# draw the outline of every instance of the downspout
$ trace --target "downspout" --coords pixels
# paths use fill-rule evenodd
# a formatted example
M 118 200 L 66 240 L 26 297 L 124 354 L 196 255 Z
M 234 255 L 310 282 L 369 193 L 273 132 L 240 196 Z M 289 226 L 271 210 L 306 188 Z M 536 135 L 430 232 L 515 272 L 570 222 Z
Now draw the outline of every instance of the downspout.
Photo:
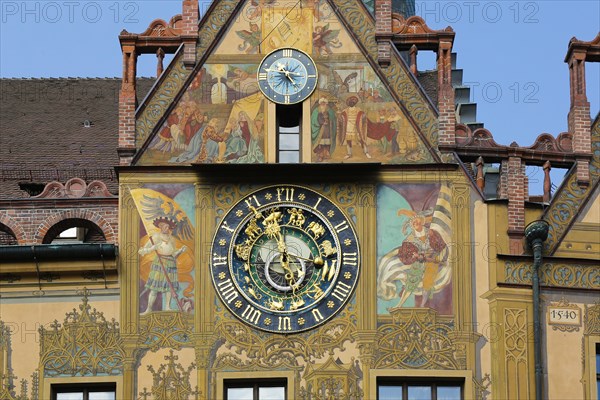
M 535 378 L 536 400 L 542 400 L 543 388 L 542 350 L 540 311 L 540 297 L 539 270 L 542 264 L 542 254 L 543 242 L 547 239 L 549 226 L 547 222 L 542 220 L 538 220 L 529 224 L 525 229 L 525 235 L 528 245 L 532 250 L 534 255 L 532 277 L 533 304 L 534 322 L 534 350 Z

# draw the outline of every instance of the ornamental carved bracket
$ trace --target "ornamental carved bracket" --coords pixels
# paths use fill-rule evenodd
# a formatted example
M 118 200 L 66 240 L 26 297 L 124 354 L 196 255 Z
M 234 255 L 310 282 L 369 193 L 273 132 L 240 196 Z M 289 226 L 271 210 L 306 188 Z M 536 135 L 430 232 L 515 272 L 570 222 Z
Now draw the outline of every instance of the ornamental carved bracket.
M 79 311 L 75 309 L 67 314 L 62 325 L 56 320 L 51 324 L 49 329 L 40 327 L 40 367 L 43 371 L 45 377 L 68 376 L 89 376 L 122 375 L 124 354 L 118 324 L 114 318 L 110 321 L 106 320 L 103 313 L 91 308 L 88 302 L 89 291 L 85 287 L 82 293 L 82 302 L 79 306 Z
M 415 44 L 420 51 L 425 49 L 437 51 L 441 41 L 453 43 L 455 35 L 453 29 L 449 26 L 442 30 L 435 30 L 430 28 L 426 23 L 424 19 L 419 16 L 412 16 L 406 19 L 401 14 L 392 13 L 392 28 L 393 40 L 395 44 L 402 48 L 408 48 Z
M 156 19 L 151 22 L 145 31 L 139 34 L 131 33 L 125 30 L 121 31 L 119 38 L 122 46 L 134 46 L 138 54 L 142 54 L 147 53 L 152 54 L 156 52 L 158 48 L 162 48 L 166 51 L 172 53 L 182 43 L 181 34 L 182 15 L 175 15 L 168 23 L 161 19 Z
M 466 368 L 466 344 L 456 343 L 451 339 L 454 328 L 454 321 L 450 318 L 438 316 L 436 310 L 417 308 L 404 308 L 392 312 L 392 321 L 379 326 L 378 331 L 379 336 L 377 358 L 374 368 L 431 369 L 456 370 Z
M 585 61 L 592 62 L 600 62 L 600 33 L 591 41 L 585 41 L 579 40 L 574 37 L 570 40 L 567 54 L 564 61 L 568 62 L 574 52 L 580 52 L 585 54 Z

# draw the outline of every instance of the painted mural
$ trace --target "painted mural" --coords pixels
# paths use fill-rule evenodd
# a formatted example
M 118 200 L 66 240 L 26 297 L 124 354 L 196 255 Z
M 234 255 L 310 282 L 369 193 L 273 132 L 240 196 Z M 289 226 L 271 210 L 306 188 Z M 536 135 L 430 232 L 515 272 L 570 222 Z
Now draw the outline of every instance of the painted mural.
M 378 208 L 377 223 L 377 254 L 378 258 L 377 277 L 377 307 L 379 315 L 384 315 L 404 307 L 429 307 L 445 315 L 452 314 L 452 300 L 451 245 L 452 241 L 451 220 L 451 190 L 447 185 L 427 184 L 395 184 L 379 186 L 377 197 Z
M 153 134 L 139 163 L 154 165 L 202 163 L 263 163 L 269 158 L 266 153 L 268 136 L 266 131 L 269 117 L 268 102 L 259 91 L 257 83 L 257 68 L 264 56 L 280 47 L 293 47 L 304 51 L 313 57 L 319 72 L 318 87 L 310 98 L 310 126 L 302 128 L 306 136 L 310 134 L 311 162 L 346 162 L 425 163 L 434 161 L 429 151 L 400 106 L 356 45 L 353 38 L 325 0 L 311 0 L 299 2 L 295 0 L 252 0 L 247 2 L 186 90 L 179 102 Z
M 143 225 L 138 253 L 140 257 L 140 276 L 139 280 L 140 306 L 139 312 L 143 315 L 158 311 L 171 311 L 192 313 L 194 309 L 194 229 L 195 214 L 193 185 L 148 185 L 143 188 L 130 190 Z
M 206 64 L 199 72 L 178 104 L 152 138 L 144 156 L 150 159 L 153 164 L 225 163 L 257 163 L 264 162 L 264 125 L 265 121 L 264 100 L 258 93 L 258 87 L 256 83 L 256 65 L 242 64 Z

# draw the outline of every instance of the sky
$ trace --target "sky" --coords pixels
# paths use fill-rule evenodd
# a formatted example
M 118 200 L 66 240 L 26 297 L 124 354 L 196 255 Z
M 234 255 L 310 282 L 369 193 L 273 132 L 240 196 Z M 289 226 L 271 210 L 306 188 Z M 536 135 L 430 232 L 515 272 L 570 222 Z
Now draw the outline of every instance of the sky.
M 457 52 L 457 67 L 463 70 L 463 83 L 472 87 L 470 99 L 478 104 L 478 121 L 491 131 L 497 143 L 507 145 L 514 141 L 523 146 L 530 146 L 541 133 L 549 133 L 555 136 L 567 130 L 567 115 L 569 108 L 569 73 L 564 59 L 570 38 L 592 41 L 600 30 L 600 0 L 573 1 L 555 0 L 529 1 L 440 1 L 416 0 L 416 13 L 424 18 L 432 29 L 441 29 L 451 25 L 456 33 L 453 51 Z M 124 29 L 133 33 L 142 33 L 151 21 L 158 18 L 167 20 L 181 12 L 181 0 L 146 0 L 142 1 L 96 0 L 68 0 L 46 1 L 0 0 L 0 77 L 121 77 L 122 59 L 117 35 Z M 587 91 L 593 119 L 600 108 L 600 63 L 586 63 Z M 138 76 L 154 76 L 156 69 L 156 56 L 144 55 L 138 59 Z M 418 59 L 420 69 L 434 68 L 434 53 L 422 52 Z M 207 10 L 210 1 L 200 0 L 201 10 Z

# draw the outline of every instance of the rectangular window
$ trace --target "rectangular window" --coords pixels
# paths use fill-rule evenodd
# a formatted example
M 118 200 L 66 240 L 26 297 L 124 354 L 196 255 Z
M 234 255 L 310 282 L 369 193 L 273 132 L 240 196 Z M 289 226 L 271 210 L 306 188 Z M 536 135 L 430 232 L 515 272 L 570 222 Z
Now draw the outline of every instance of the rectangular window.
M 55 384 L 51 386 L 51 400 L 116 400 L 116 383 L 95 383 L 93 384 Z
M 224 380 L 224 400 L 286 400 L 286 388 L 287 384 L 286 380 Z
M 277 163 L 300 163 L 301 136 L 302 104 L 294 105 L 277 105 L 276 111 L 277 117 Z
M 436 381 L 420 379 L 416 380 L 400 380 L 387 378 L 378 380 L 377 390 L 378 394 L 378 400 L 463 400 L 463 387 L 462 383 L 455 380 L 436 380 Z

